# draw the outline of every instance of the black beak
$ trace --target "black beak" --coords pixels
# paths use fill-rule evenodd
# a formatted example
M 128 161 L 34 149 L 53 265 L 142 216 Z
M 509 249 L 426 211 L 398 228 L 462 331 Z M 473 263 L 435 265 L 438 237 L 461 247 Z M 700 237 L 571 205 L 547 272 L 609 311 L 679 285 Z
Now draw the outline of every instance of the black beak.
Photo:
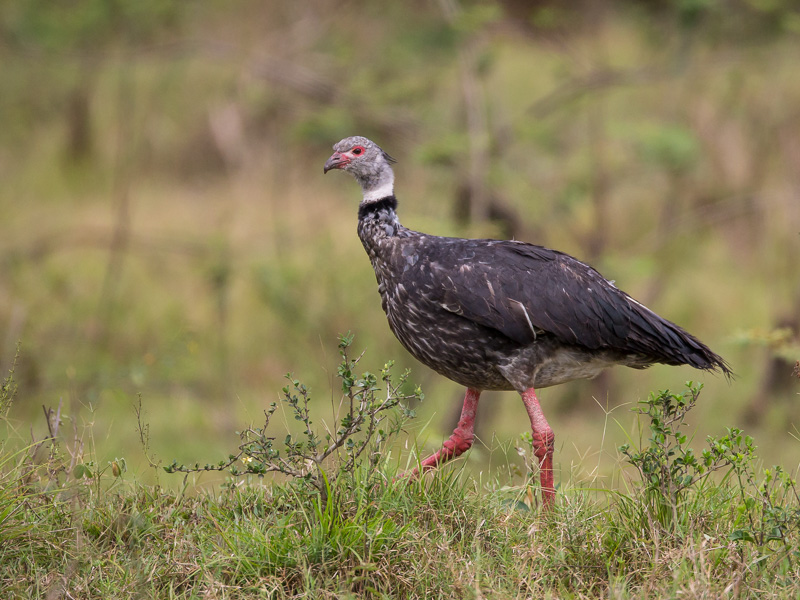
M 338 152 L 335 152 L 326 162 L 324 166 L 324 174 L 333 169 L 341 168 L 348 163 L 347 159 Z

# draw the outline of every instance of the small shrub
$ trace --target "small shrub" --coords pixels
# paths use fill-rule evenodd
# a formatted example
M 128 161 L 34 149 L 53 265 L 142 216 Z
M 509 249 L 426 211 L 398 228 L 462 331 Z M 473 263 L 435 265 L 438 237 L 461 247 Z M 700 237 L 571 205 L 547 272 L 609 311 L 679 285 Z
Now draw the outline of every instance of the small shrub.
M 636 411 L 648 419 L 651 433 L 648 448 L 636 450 L 627 444 L 620 447 L 620 451 L 637 470 L 640 478 L 639 490 L 644 502 L 631 501 L 622 503 L 621 513 L 628 520 L 641 513 L 648 524 L 658 525 L 665 531 L 676 533 L 700 516 L 704 504 L 717 515 L 718 522 L 727 523 L 727 536 L 739 549 L 743 560 L 745 546 L 753 550 L 752 566 L 763 571 L 769 568 L 773 574 L 791 573 L 800 559 L 800 497 L 795 480 L 780 466 L 762 470 L 757 467 L 756 448 L 752 439 L 737 428 L 728 428 L 724 436 L 707 438 L 707 447 L 698 458 L 688 444 L 688 437 L 681 431 L 687 414 L 696 403 L 702 386 L 688 382 L 683 393 L 675 394 L 667 390 L 652 394 Z M 718 484 L 706 485 L 710 474 L 725 469 L 725 475 Z M 692 534 L 687 528 L 681 533 Z
M 242 442 L 237 452 L 215 465 L 187 466 L 174 462 L 164 468 L 169 473 L 183 472 L 224 471 L 235 477 L 246 475 L 262 476 L 268 473 L 281 473 L 295 480 L 307 482 L 326 498 L 333 483 L 343 474 L 352 478 L 363 462 L 368 472 L 368 479 L 376 473 L 381 455 L 389 440 L 401 431 L 406 421 L 414 416 L 414 411 L 408 407 L 411 401 L 422 400 L 423 394 L 418 387 L 411 393 L 404 392 L 409 373 L 405 372 L 395 381 L 391 372 L 393 365 L 392 361 L 386 363 L 379 376 L 368 372 L 357 375 L 357 366 L 364 353 L 352 359 L 349 352 L 353 339 L 352 335 L 340 336 L 339 349 L 342 359 L 337 371 L 342 386 L 344 414 L 337 418 L 335 431 L 320 432 L 314 428 L 310 410 L 311 396 L 306 386 L 291 375 L 287 375 L 290 384 L 283 388 L 281 400 L 295 420 L 302 422 L 302 432 L 298 435 L 287 434 L 281 443 L 268 430 L 278 406 L 274 401 L 265 412 L 265 422 L 262 427 L 245 429 L 240 435 Z M 336 468 L 330 469 L 327 464 L 335 458 L 341 459 Z
M 645 506 L 649 516 L 667 528 L 675 527 L 679 520 L 679 510 L 688 492 L 696 489 L 710 473 L 729 465 L 723 454 L 706 450 L 699 459 L 689 445 L 687 436 L 682 430 L 687 415 L 697 402 L 702 386 L 687 382 L 685 391 L 679 395 L 668 390 L 653 393 L 634 410 L 648 420 L 651 433 L 649 447 L 639 450 L 632 449 L 630 444 L 623 445 L 618 449 L 637 470 L 642 481 Z

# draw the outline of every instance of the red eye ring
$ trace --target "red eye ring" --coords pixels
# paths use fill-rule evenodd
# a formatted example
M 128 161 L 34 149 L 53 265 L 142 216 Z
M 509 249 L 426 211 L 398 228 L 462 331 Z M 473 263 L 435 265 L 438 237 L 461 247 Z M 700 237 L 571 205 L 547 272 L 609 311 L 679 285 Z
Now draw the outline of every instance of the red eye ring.
M 354 146 L 356 147 L 352 148 L 351 153 L 355 155 L 359 155 L 363 153 L 365 151 L 364 147 L 360 146 Z

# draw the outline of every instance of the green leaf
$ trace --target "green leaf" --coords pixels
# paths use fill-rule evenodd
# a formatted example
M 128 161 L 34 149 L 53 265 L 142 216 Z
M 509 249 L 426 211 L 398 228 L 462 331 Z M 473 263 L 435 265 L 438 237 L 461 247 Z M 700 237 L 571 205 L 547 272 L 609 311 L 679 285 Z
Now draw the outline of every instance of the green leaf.
M 74 468 L 72 474 L 75 479 L 90 478 L 92 477 L 92 473 L 91 469 L 84 464 L 77 464 Z
M 750 531 L 743 529 L 739 529 L 734 531 L 729 534 L 729 539 L 733 541 L 744 541 L 752 543 L 756 542 L 755 538 Z

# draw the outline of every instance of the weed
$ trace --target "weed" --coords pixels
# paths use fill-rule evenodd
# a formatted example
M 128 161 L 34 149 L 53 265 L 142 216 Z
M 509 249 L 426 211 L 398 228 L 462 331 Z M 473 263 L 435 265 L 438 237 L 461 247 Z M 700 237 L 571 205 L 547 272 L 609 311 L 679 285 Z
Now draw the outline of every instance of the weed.
M 259 428 L 249 427 L 240 434 L 242 442 L 237 452 L 216 465 L 186 466 L 175 461 L 164 468 L 169 473 L 183 472 L 222 471 L 235 476 L 250 475 L 263 476 L 268 473 L 280 473 L 313 486 L 326 499 L 332 485 L 341 474 L 352 478 L 365 460 L 369 479 L 376 474 L 382 451 L 390 439 L 401 431 L 406 421 L 415 416 L 408 403 L 413 400 L 422 400 L 423 394 L 418 387 L 411 393 L 404 392 L 409 372 L 404 372 L 395 383 L 391 372 L 393 361 L 387 362 L 379 375 L 385 389 L 382 395 L 378 376 L 368 372 L 358 375 L 356 368 L 364 353 L 352 359 L 349 353 L 353 335 L 340 336 L 339 349 L 342 358 L 337 374 L 342 384 L 344 415 L 338 418 L 336 431 L 321 434 L 314 428 L 310 410 L 311 396 L 307 387 L 289 374 L 287 378 L 291 383 L 283 388 L 281 400 L 295 419 L 302 423 L 302 434 L 295 436 L 287 434 L 282 443 L 282 449 L 268 430 L 278 405 L 275 401 L 265 413 L 265 424 Z M 336 468 L 326 470 L 327 462 L 334 457 L 340 457 L 340 462 Z M 241 462 L 243 469 L 236 465 Z
M 728 428 L 724 436 L 707 438 L 708 446 L 698 458 L 688 445 L 689 439 L 681 430 L 687 414 L 695 404 L 702 387 L 688 382 L 682 395 L 667 391 L 652 394 L 636 411 L 648 419 L 651 433 L 649 447 L 634 451 L 628 443 L 619 449 L 640 476 L 639 490 L 643 503 L 625 499 L 618 505 L 621 518 L 630 523 L 636 523 L 641 514 L 651 529 L 657 524 L 666 532 L 676 534 L 681 538 L 691 534 L 690 525 L 703 518 L 715 521 L 714 512 L 727 538 L 739 549 L 739 560 L 750 567 L 777 575 L 793 573 L 800 555 L 800 498 L 795 480 L 780 466 L 762 470 L 760 482 L 757 454 L 753 439 L 737 428 Z M 719 484 L 709 484 L 709 474 L 725 469 L 725 474 Z M 752 549 L 752 558 L 748 563 L 745 559 L 744 547 Z
M 714 471 L 729 465 L 723 452 L 704 451 L 699 459 L 688 445 L 687 435 L 682 430 L 687 415 L 697 402 L 702 386 L 687 382 L 685 391 L 679 395 L 668 390 L 653 393 L 634 410 L 648 420 L 651 433 L 649 446 L 641 450 L 633 450 L 630 444 L 623 445 L 618 449 L 637 470 L 644 486 L 643 491 L 649 517 L 655 518 L 663 527 L 672 528 L 680 522 L 679 514 L 687 492 L 694 490 Z

